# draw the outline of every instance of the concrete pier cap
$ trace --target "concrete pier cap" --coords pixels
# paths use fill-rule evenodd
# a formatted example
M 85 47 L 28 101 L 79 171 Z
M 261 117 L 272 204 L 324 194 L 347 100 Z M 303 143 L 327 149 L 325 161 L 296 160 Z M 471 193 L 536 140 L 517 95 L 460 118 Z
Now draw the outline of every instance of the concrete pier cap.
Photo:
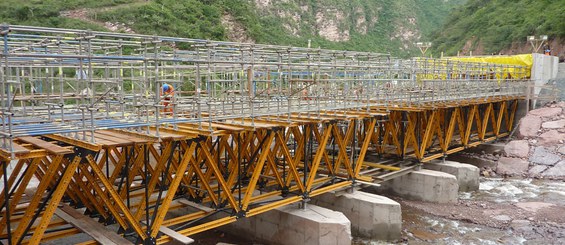
M 459 186 L 457 178 L 453 175 L 447 173 L 425 169 L 423 169 L 392 179 L 392 180 L 381 183 L 381 187 L 376 188 L 380 191 L 390 192 L 406 199 L 440 203 L 456 203 L 458 199 L 458 194 Z
M 474 165 L 457 162 L 453 161 L 436 160 L 431 162 L 424 164 L 424 168 L 430 170 L 438 171 L 450 174 L 456 177 L 459 185 L 459 191 L 466 192 L 471 191 L 475 191 L 479 189 L 479 185 L 480 169 Z
M 361 191 L 355 191 L 351 193 L 327 193 L 317 196 L 312 199 L 311 203 L 330 209 L 341 212 L 351 221 L 351 230 L 353 235 L 366 238 L 389 241 L 394 241 L 401 238 L 401 230 L 402 222 L 401 207 L 399 203 L 386 197 Z
M 277 208 L 256 216 L 240 219 L 236 222 L 225 227 L 228 232 L 248 235 L 260 241 L 270 244 L 278 244 L 282 245 L 293 244 L 332 245 L 348 245 L 352 243 L 351 228 L 351 223 L 347 217 L 342 213 L 311 204 L 301 207 L 297 204 L 293 204 Z

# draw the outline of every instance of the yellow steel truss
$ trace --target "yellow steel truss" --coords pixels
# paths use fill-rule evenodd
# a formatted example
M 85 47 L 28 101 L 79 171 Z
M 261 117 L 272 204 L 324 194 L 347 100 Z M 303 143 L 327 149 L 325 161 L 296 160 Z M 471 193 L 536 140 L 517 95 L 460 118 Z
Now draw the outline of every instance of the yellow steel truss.
M 163 243 L 174 239 L 161 232 L 162 227 L 170 227 L 180 234 L 187 236 L 258 214 L 330 191 L 350 186 L 357 181 L 372 181 L 371 177 L 360 174 L 364 169 L 377 168 L 394 171 L 400 167 L 364 162 L 367 153 L 426 162 L 507 135 L 511 130 L 518 100 L 514 98 L 487 101 L 474 101 L 464 104 L 406 110 L 405 108 L 371 108 L 344 116 L 337 112 L 325 112 L 312 118 L 295 113 L 287 117 L 247 119 L 237 119 L 214 123 L 211 131 L 202 130 L 195 124 L 181 124 L 176 128 L 160 128 L 160 137 L 117 130 L 96 131 L 96 144 L 60 135 L 47 135 L 41 138 L 30 139 L 35 145 L 20 141 L 13 142 L 29 151 L 19 155 L 10 175 L 1 169 L 2 176 L 7 184 L 0 195 L 0 201 L 5 204 L 0 221 L 0 230 L 4 237 L 9 237 L 11 244 L 26 243 L 33 244 L 78 233 L 78 228 L 55 231 L 48 230 L 67 225 L 54 214 L 61 200 L 76 208 L 84 208 L 84 214 L 98 219 L 104 224 L 116 223 L 131 241 Z M 40 180 L 34 195 L 25 192 L 32 178 Z M 182 207 L 192 209 L 175 218 L 167 214 Z M 11 159 L 5 154 L 2 164 L 6 166 Z

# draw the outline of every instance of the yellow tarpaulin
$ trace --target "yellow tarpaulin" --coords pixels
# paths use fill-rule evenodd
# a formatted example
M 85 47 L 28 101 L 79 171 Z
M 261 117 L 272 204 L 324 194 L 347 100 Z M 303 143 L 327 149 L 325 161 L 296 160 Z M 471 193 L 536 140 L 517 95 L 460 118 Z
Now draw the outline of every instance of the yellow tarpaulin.
M 531 68 L 533 64 L 533 59 L 532 54 L 520 54 L 522 55 L 502 56 L 490 56 L 468 57 L 450 57 L 447 59 L 468 62 L 475 62 L 495 64 L 504 65 L 508 65 L 525 66 L 526 73 L 523 75 L 526 77 L 522 77 L 517 74 L 512 74 L 515 73 L 515 69 L 509 68 L 507 72 L 511 74 L 513 78 L 523 78 L 530 77 Z
M 504 56 L 461 57 L 449 57 L 442 59 L 420 58 L 416 58 L 416 78 L 419 83 L 425 80 L 447 80 L 470 79 L 495 79 L 500 82 L 503 80 L 526 79 L 530 77 L 531 68 L 533 63 L 533 58 L 531 54 L 524 55 Z

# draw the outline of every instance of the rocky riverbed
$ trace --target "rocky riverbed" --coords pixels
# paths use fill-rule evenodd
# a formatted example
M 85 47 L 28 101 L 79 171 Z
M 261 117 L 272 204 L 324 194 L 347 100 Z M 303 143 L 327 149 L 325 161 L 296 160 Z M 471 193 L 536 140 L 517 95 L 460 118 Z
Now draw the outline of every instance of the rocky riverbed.
M 396 244 L 565 244 L 565 182 L 552 180 L 493 178 L 482 178 L 479 191 L 460 193 L 459 200 L 457 204 L 441 204 L 407 200 L 400 198 L 392 197 L 402 205 L 403 226 L 402 239 Z M 382 242 L 366 240 L 357 238 L 355 244 L 383 244 Z

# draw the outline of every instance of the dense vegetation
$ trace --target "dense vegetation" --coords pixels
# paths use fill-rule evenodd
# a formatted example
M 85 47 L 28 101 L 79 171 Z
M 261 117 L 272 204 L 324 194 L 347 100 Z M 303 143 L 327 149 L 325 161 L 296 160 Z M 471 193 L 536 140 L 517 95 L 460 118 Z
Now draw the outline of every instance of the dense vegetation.
M 120 4 L 134 2 L 131 0 L 0 0 L 0 22 L 5 23 L 23 25 L 28 25 L 56 27 L 82 29 L 103 30 L 104 28 L 99 25 L 93 24 L 75 19 L 67 18 L 60 16 L 60 11 L 79 8 L 96 8 Z
M 258 20 L 251 5 L 245 0 L 157 0 L 142 4 L 131 4 L 99 13 L 93 17 L 98 20 L 125 23 L 138 33 L 192 38 L 201 39 L 226 40 L 226 36 L 225 29 L 220 20 L 222 13 L 227 12 L 234 16 L 246 27 L 246 31 L 252 36 L 260 36 L 261 31 Z
M 465 4 L 452 12 L 441 29 L 437 30 L 433 36 L 434 48 L 435 52 L 445 51 L 447 55 L 453 55 L 464 46 L 467 41 L 471 39 L 473 46 L 482 45 L 485 53 L 497 52 L 508 47 L 514 42 L 525 42 L 528 35 L 538 35 L 545 34 L 552 38 L 565 37 L 565 0 L 470 0 Z
M 381 52 L 388 52 L 398 55 L 406 56 L 414 51 L 412 44 L 420 34 L 425 40 L 432 31 L 443 22 L 448 12 L 455 6 L 462 4 L 465 0 L 347 0 L 305 0 L 271 1 L 272 7 L 266 10 L 258 8 L 253 0 L 156 0 L 152 1 L 142 0 L 1 0 L 0 5 L 0 21 L 13 24 L 47 26 L 83 29 L 104 30 L 103 22 L 124 23 L 137 33 L 185 37 L 203 39 L 226 40 L 228 37 L 226 28 L 221 21 L 222 15 L 229 14 L 244 28 L 247 36 L 259 43 L 304 46 L 310 38 L 314 47 Z M 346 17 L 338 22 L 340 30 L 349 30 L 349 40 L 341 42 L 332 42 L 318 35 L 315 29 L 317 11 L 330 9 L 344 13 Z M 61 16 L 61 11 L 88 8 L 88 20 L 82 20 Z M 356 19 L 360 16 L 378 20 L 365 31 L 359 31 L 356 25 Z M 413 40 L 401 40 L 393 35 L 400 30 L 415 32 Z M 289 10 L 299 14 L 300 18 L 299 23 L 294 23 L 287 17 L 280 16 L 279 12 Z M 291 34 L 283 25 L 296 25 L 297 33 Z M 301 10 L 302 6 L 307 6 L 307 11 Z M 409 19 L 415 19 L 415 23 L 409 23 Z
M 396 1 L 382 0 L 353 0 L 349 1 L 333 0 L 285 1 L 272 1 L 273 7 L 267 10 L 257 8 L 254 3 L 247 0 L 190 0 L 186 1 L 164 0 L 157 0 L 145 5 L 132 5 L 98 14 L 97 18 L 106 21 L 127 23 L 131 25 L 136 32 L 197 38 L 202 38 L 222 40 L 226 38 L 225 30 L 219 19 L 223 13 L 229 13 L 244 27 L 248 36 L 259 43 L 305 46 L 309 39 L 313 41 L 311 46 L 335 49 L 344 49 L 366 51 L 389 52 L 399 55 L 406 55 L 412 50 L 400 48 L 403 43 L 397 39 L 391 38 L 391 34 L 400 26 L 406 25 L 408 17 L 417 17 L 417 25 L 412 28 L 419 29 L 425 37 L 436 27 L 442 23 L 448 11 L 466 0 L 400 0 Z M 319 36 L 315 30 L 317 10 L 330 8 L 349 14 L 340 24 L 341 29 L 349 29 L 350 39 L 344 42 L 333 42 Z M 361 33 L 356 28 L 355 21 L 359 14 L 365 14 L 368 20 L 374 16 L 378 19 L 377 23 L 365 33 Z M 294 11 L 300 13 L 300 23 L 294 23 L 287 17 L 282 17 L 277 14 L 280 10 Z M 298 35 L 291 35 L 283 26 L 284 22 L 290 25 L 298 26 Z M 301 5 L 309 7 L 307 11 L 300 11 Z M 355 9 L 362 9 L 362 13 L 357 13 Z

